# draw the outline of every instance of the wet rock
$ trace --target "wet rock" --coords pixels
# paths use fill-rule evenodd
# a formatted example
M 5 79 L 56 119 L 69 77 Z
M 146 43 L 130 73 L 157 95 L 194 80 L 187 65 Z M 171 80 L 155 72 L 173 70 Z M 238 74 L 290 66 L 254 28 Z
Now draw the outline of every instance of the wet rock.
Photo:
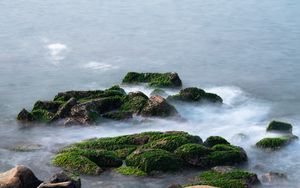
M 70 98 L 67 102 L 60 107 L 52 119 L 52 121 L 55 121 L 59 119 L 65 118 L 71 115 L 71 108 L 77 104 L 77 100 L 74 98 Z
M 142 116 L 153 117 L 151 116 L 160 117 L 165 117 L 174 116 L 178 115 L 178 113 L 174 106 L 170 104 L 163 98 L 159 96 L 153 96 L 149 98 L 149 99 L 142 110 L 141 113 Z
M 18 114 L 17 119 L 18 120 L 22 122 L 30 122 L 34 121 L 34 118 L 32 114 L 25 109 L 22 109 L 20 113 Z
M 38 188 L 80 188 L 81 186 L 81 181 L 79 177 L 78 176 L 70 175 L 67 174 L 63 172 L 62 172 L 52 175 L 52 176 L 49 180 L 41 184 Z
M 33 109 L 31 110 L 33 111 L 40 110 L 44 110 L 52 113 L 56 113 L 59 108 L 63 103 L 64 102 L 56 101 L 37 101 L 34 105 Z
M 57 94 L 54 98 L 54 101 L 67 101 L 72 98 L 75 98 L 76 100 L 88 98 L 91 99 L 99 97 L 105 91 L 99 90 L 93 90 L 91 91 L 71 91 L 61 92 Z
M 292 133 L 292 125 L 288 123 L 277 121 L 274 121 L 270 122 L 267 128 L 267 131 L 273 131 L 285 133 Z
M 204 145 L 208 147 L 213 147 L 214 145 L 221 144 L 229 144 L 227 145 L 231 144 L 225 139 L 219 136 L 211 136 L 209 137 L 205 140 Z
M 123 120 L 127 120 L 132 118 L 133 116 L 132 112 L 126 112 L 118 111 L 114 111 L 112 112 L 108 112 L 102 115 L 102 117 L 113 120 L 117 120 L 118 121 Z
M 139 91 L 137 92 L 132 92 L 128 93 L 128 94 L 123 101 L 123 103 L 121 107 L 120 108 L 121 111 L 132 112 L 134 114 L 139 114 L 143 108 L 146 103 L 148 99 L 148 97 L 143 93 Z
M 173 72 L 167 73 L 142 73 L 132 72 L 128 72 L 125 77 L 124 77 L 122 82 L 126 84 L 149 83 L 148 84 L 149 86 L 154 87 L 169 87 L 173 88 L 176 87 L 180 87 L 182 86 L 182 82 L 177 73 Z
M 193 102 L 201 102 L 199 103 L 207 102 L 218 103 L 222 103 L 223 101 L 221 97 L 215 94 L 211 93 L 207 93 L 203 90 L 199 88 L 194 87 L 190 87 L 188 88 L 187 88 L 180 90 L 179 94 L 173 95 L 168 97 L 167 99 L 172 101 L 176 101 Z
M 0 187 L 3 188 L 34 188 L 38 187 L 41 183 L 41 181 L 36 178 L 36 177 L 30 169 L 24 166 L 19 165 L 12 169 L 6 172 L 0 174 Z
M 219 188 L 217 187 L 205 185 L 197 185 L 195 186 L 189 186 L 184 188 Z
M 261 178 L 261 179 L 263 183 L 274 184 L 279 184 L 287 181 L 288 178 L 287 178 L 286 174 L 277 172 L 268 172 L 270 173 L 263 174 Z

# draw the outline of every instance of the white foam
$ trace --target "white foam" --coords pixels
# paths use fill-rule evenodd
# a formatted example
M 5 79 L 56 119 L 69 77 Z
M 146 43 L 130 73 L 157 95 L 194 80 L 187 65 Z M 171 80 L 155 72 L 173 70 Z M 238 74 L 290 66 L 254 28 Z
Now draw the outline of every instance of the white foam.
M 60 63 L 60 61 L 64 59 L 65 58 L 64 53 L 67 49 L 67 45 L 60 43 L 50 43 L 52 44 L 47 44 L 46 47 L 48 49 L 49 53 L 50 56 L 52 61 L 51 62 L 56 65 Z
M 117 69 L 119 67 L 117 66 L 106 63 L 94 61 L 92 61 L 83 65 L 82 66 L 83 68 L 95 70 L 101 70 L 105 71 L 113 69 Z

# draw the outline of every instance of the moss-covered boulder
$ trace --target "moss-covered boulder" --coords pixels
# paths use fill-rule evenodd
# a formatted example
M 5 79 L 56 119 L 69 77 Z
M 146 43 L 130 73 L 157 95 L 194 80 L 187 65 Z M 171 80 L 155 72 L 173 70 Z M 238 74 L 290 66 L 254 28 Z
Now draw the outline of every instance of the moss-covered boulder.
M 34 117 L 33 117 L 32 113 L 28 112 L 26 109 L 22 109 L 18 115 L 17 114 L 17 119 L 18 121 L 26 123 L 26 122 L 30 122 L 34 121 Z
M 131 112 L 135 114 L 140 114 L 141 111 L 144 107 L 147 102 L 148 98 L 144 93 L 140 92 L 131 92 L 123 99 L 123 103 L 120 109 L 122 111 Z
M 291 142 L 295 140 L 298 140 L 298 137 L 293 135 L 292 136 L 288 136 L 272 137 L 264 138 L 257 142 L 256 145 L 257 147 L 265 149 L 276 150 L 281 148 L 285 146 Z
M 149 117 L 165 117 L 174 116 L 178 115 L 178 113 L 174 106 L 170 104 L 163 98 L 159 96 L 151 96 L 143 108 L 140 114 L 143 116 Z
M 217 171 L 213 170 L 202 172 L 196 179 L 197 182 L 192 184 L 193 185 L 206 185 L 224 188 L 248 188 L 252 187 L 252 186 L 260 183 L 258 179 L 256 174 L 241 170 L 237 169 L 232 169 L 232 170 L 224 172 Z M 188 184 L 187 186 L 184 187 L 188 187 Z
M 133 84 L 144 83 L 148 83 L 148 86 L 155 87 L 169 87 L 173 88 L 176 87 L 180 87 L 182 86 L 182 82 L 177 73 L 172 72 L 168 73 L 142 73 L 132 72 L 128 72 L 124 78 L 123 79 L 122 83 L 127 84 Z
M 131 154 L 126 158 L 126 164 L 129 166 L 137 167 L 143 171 L 149 173 L 153 172 L 154 171 L 174 171 L 180 169 L 181 165 L 181 164 L 177 157 L 172 153 L 165 150 L 157 149 L 139 149 L 141 150 L 137 150 Z
M 108 112 L 102 115 L 102 117 L 109 119 L 116 120 L 127 120 L 132 118 L 133 117 L 133 113 L 132 112 L 120 111 L 115 111 L 111 112 Z
M 267 131 L 273 131 L 287 133 L 292 133 L 292 125 L 288 123 L 277 121 L 274 121 L 270 122 L 267 128 Z
M 117 172 L 124 175 L 131 176 L 145 176 L 148 174 L 138 168 L 127 166 L 123 166 L 121 167 L 120 167 L 114 170 Z
M 173 95 L 168 97 L 167 99 L 171 101 L 175 101 L 194 102 L 198 102 L 202 103 L 207 102 L 218 103 L 222 103 L 223 101 L 221 97 L 217 95 L 212 93 L 208 93 L 203 90 L 199 88 L 194 87 L 190 87 L 188 88 L 187 88 L 180 90 L 179 94 Z
M 208 147 L 213 147 L 214 145 L 221 144 L 230 144 L 227 140 L 219 136 L 211 136 L 209 137 L 205 140 L 204 145 Z
M 241 163 L 247 160 L 247 156 L 243 149 L 229 144 L 218 144 L 211 147 L 204 146 L 201 137 L 192 135 L 185 132 L 177 131 L 170 131 L 168 132 L 147 132 L 136 134 L 105 138 L 94 138 L 70 145 L 62 149 L 53 159 L 53 164 L 61 167 L 65 169 L 85 174 L 94 174 L 100 170 L 104 170 L 107 168 L 114 168 L 122 166 L 117 172 L 128 175 L 136 175 L 141 173 L 150 174 L 155 171 L 173 171 L 182 169 L 184 167 L 197 167 L 203 169 L 217 165 L 232 165 Z

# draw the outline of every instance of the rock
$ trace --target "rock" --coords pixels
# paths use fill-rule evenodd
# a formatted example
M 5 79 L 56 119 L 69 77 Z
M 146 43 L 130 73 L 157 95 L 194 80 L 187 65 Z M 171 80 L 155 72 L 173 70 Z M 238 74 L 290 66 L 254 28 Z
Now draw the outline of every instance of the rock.
M 150 173 L 154 171 L 174 171 L 180 169 L 181 165 L 180 161 L 179 161 L 175 155 L 167 151 L 159 149 L 144 149 L 146 150 L 141 149 L 143 150 L 138 150 L 129 155 L 126 159 L 126 163 L 128 166 L 137 167 L 143 171 L 147 173 Z
M 165 117 L 174 116 L 178 115 L 178 113 L 174 106 L 170 104 L 163 98 L 159 96 L 153 96 L 149 98 L 149 99 L 142 110 L 141 113 L 142 116 L 150 117 L 154 116 L 155 117 Z
M 59 119 L 65 118 L 71 115 L 71 108 L 77 104 L 77 100 L 74 98 L 70 98 L 67 102 L 60 107 L 54 116 L 51 120 L 51 121 L 55 121 Z
M 184 187 L 179 184 L 174 184 L 167 187 L 170 188 L 182 188 Z
M 233 168 L 231 169 L 227 167 L 225 167 L 225 169 L 217 171 L 213 170 L 203 172 L 197 177 L 199 182 L 196 184 L 203 185 L 207 185 L 221 187 L 225 187 L 244 188 L 248 188 L 252 187 L 252 186 L 260 183 L 258 179 L 256 174 L 241 170 L 240 170 Z M 222 168 L 224 167 L 220 167 L 218 168 Z
M 203 90 L 195 87 L 190 87 L 188 88 L 187 88 L 180 90 L 179 94 L 173 95 L 168 97 L 167 100 L 175 101 L 194 102 L 201 102 L 199 103 L 207 102 L 218 103 L 222 103 L 223 101 L 221 97 L 215 94 L 211 93 L 207 93 Z
M 118 85 L 115 85 L 110 88 L 105 90 L 106 92 L 110 91 L 114 91 L 115 93 L 115 91 L 119 92 L 124 95 L 126 94 L 125 90 Z
M 277 121 L 274 121 L 270 122 L 267 128 L 267 131 L 273 131 L 287 133 L 292 133 L 292 125 L 288 123 Z
M 0 174 L 0 187 L 3 188 L 34 188 L 38 187 L 41 183 L 41 181 L 36 178 L 36 177 L 30 169 L 24 166 L 19 165 L 14 168 L 6 172 Z
M 81 181 L 79 177 L 78 176 L 70 175 L 66 174 L 65 172 L 61 172 L 53 175 L 52 176 L 49 180 L 41 184 L 38 188 L 80 188 L 81 186 Z
M 263 183 L 274 184 L 279 184 L 284 182 L 287 181 L 287 177 L 284 173 L 274 172 L 268 172 L 270 173 L 263 174 L 261 178 L 261 179 Z
M 18 120 L 22 122 L 30 122 L 34 121 L 34 118 L 32 114 L 25 109 L 22 109 L 20 113 L 18 114 L 17 119 Z
M 180 87 L 182 86 L 182 82 L 177 73 L 172 72 L 168 73 L 142 73 L 132 72 L 128 72 L 124 78 L 123 79 L 122 83 L 128 84 L 147 83 L 148 83 L 149 86 L 154 87 L 169 87 L 173 88 L 176 87 Z
M 150 94 L 152 96 L 157 96 L 166 97 L 168 95 L 163 89 L 157 88 L 153 90 Z
M 104 91 L 100 90 L 93 90 L 91 91 L 73 91 L 61 92 L 57 94 L 54 98 L 54 101 L 67 101 L 72 98 L 75 98 L 77 100 L 84 99 L 86 98 L 93 99 L 98 97 L 102 95 Z
M 205 140 L 204 145 L 208 147 L 213 147 L 214 145 L 221 144 L 229 144 L 227 145 L 231 144 L 225 139 L 219 136 L 211 136 L 209 137 Z
M 123 101 L 123 103 L 121 107 L 120 108 L 121 111 L 130 112 L 134 114 L 139 114 L 143 108 L 146 103 L 147 103 L 148 97 L 143 93 L 139 91 L 137 92 L 132 92 L 128 93 L 128 94 Z
M 184 188 L 219 188 L 217 187 L 205 185 L 197 185 L 195 186 L 189 186 Z
M 256 145 L 259 148 L 274 150 L 276 150 L 280 149 L 290 143 L 295 140 L 298 140 L 298 137 L 293 135 L 291 136 L 284 136 L 269 138 L 264 138 L 257 142 Z
M 59 108 L 63 103 L 59 101 L 37 101 L 34 105 L 33 109 L 32 110 L 32 111 L 43 110 L 48 111 L 46 112 L 56 113 Z

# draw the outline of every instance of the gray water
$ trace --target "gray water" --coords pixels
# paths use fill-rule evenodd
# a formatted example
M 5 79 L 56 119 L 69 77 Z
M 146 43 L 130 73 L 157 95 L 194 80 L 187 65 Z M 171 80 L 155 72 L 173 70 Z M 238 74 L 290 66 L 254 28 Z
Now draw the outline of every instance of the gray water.
M 87 138 L 119 135 L 151 130 L 182 130 L 200 136 L 204 139 L 210 135 L 218 135 L 223 136 L 234 144 L 244 147 L 250 159 L 245 168 L 261 175 L 271 170 L 287 173 L 289 181 L 283 187 L 300 187 L 299 175 L 300 171 L 300 144 L 297 142 L 275 153 L 267 153 L 254 148 L 255 142 L 266 136 L 265 127 L 270 120 L 275 119 L 291 122 L 294 126 L 294 134 L 300 135 L 300 5 L 300 1 L 274 0 L 179 0 L 153 0 L 149 1 L 127 0 L 45 0 L 41 1 L 35 0 L 0 0 L 0 165 L 0 170 L 4 171 L 18 164 L 24 164 L 32 168 L 39 178 L 43 179 L 59 169 L 52 167 L 49 161 L 57 149 L 67 144 Z M 223 108 L 184 106 L 178 106 L 178 110 L 188 121 L 184 123 L 157 119 L 142 123 L 107 123 L 92 127 L 52 127 L 42 125 L 34 128 L 23 128 L 16 123 L 15 116 L 24 107 L 30 109 L 37 99 L 51 99 L 57 92 L 73 89 L 100 89 L 118 83 L 127 71 L 160 72 L 175 71 L 179 73 L 185 86 L 197 86 L 219 94 L 224 98 L 225 104 Z M 154 178 L 137 178 L 121 176 L 112 172 L 108 172 L 98 177 L 83 177 L 83 188 L 110 187 L 163 187 L 175 182 L 184 182 L 187 177 L 191 177 L 197 172 L 185 172 L 165 175 Z M 42 149 L 34 152 L 15 152 L 8 149 L 18 143 L 33 143 L 42 145 Z M 129 87 L 126 91 L 142 90 L 149 94 L 151 90 L 141 87 Z M 239 133 L 245 134 L 246 138 L 237 137 Z M 259 169 L 254 167 L 260 165 Z

